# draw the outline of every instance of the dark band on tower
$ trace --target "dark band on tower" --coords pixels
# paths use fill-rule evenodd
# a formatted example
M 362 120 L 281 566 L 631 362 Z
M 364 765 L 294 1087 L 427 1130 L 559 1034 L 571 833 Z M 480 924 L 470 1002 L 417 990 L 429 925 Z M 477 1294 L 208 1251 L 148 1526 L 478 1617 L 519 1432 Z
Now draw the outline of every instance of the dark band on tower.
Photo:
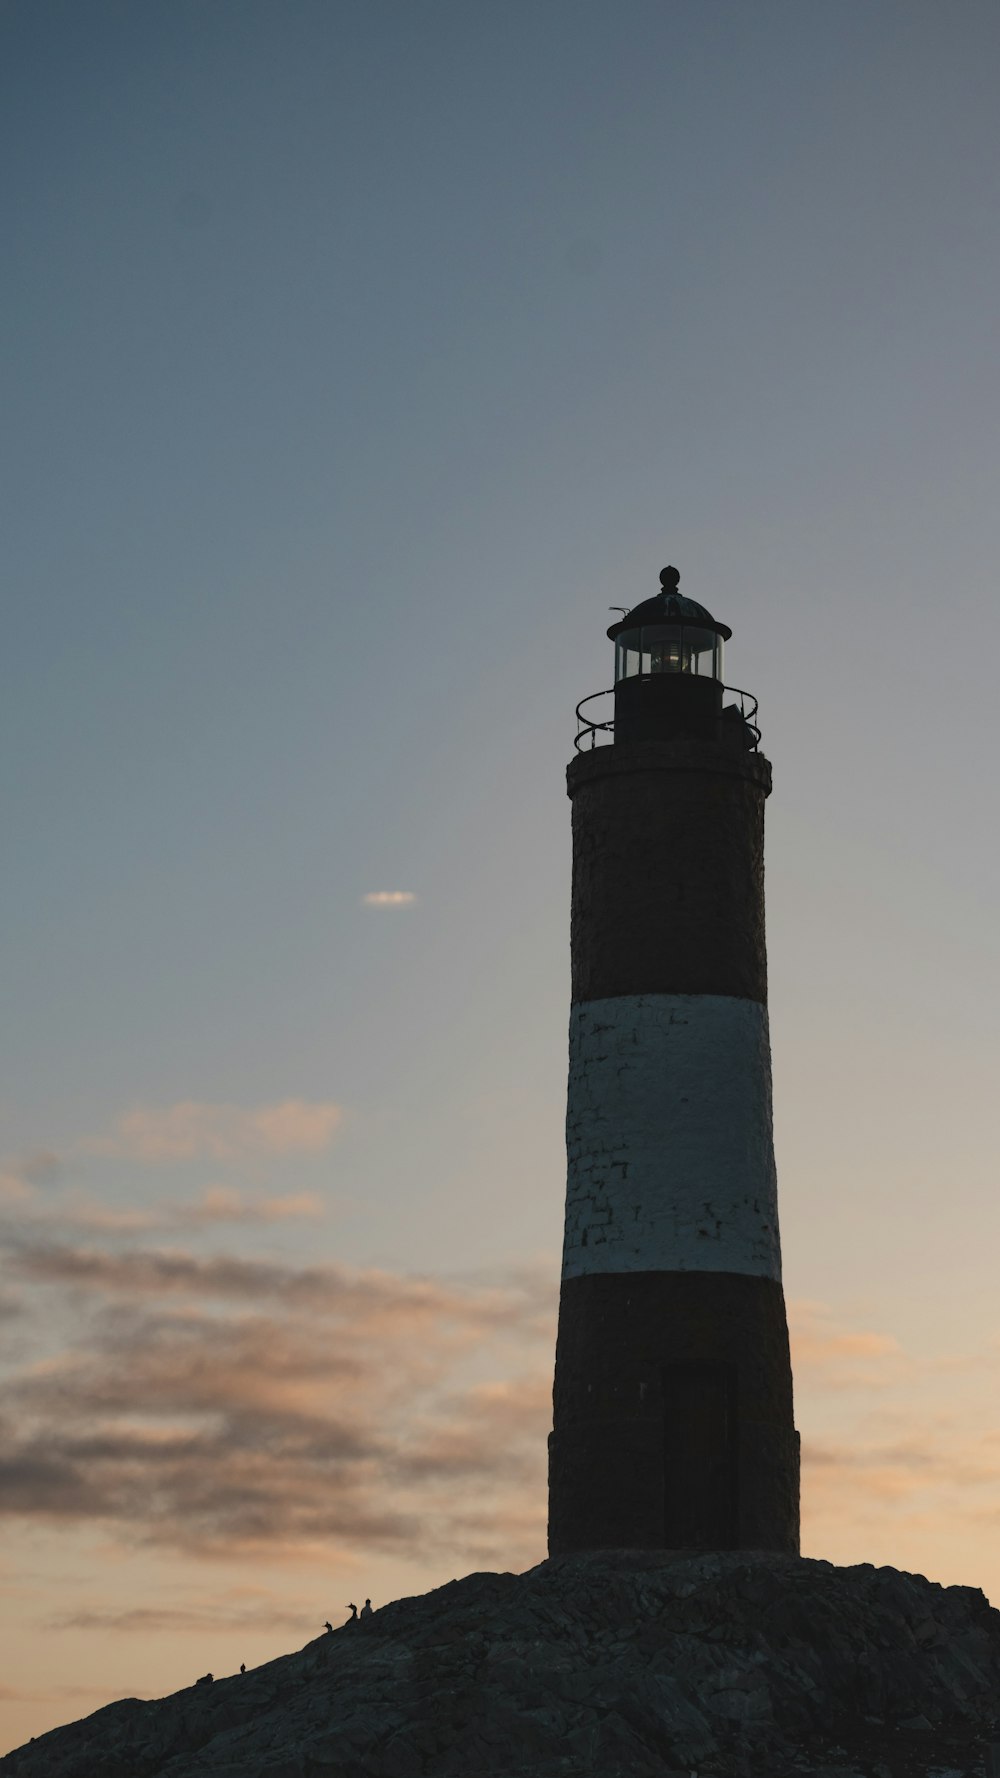
M 594 745 L 602 731 L 585 720 L 567 776 L 573 816 L 572 993 L 567 1130 L 568 1182 L 550 1456 L 549 1552 L 615 1547 L 798 1549 L 799 1461 L 780 1259 L 772 1123 L 763 884 L 764 803 L 772 781 L 745 693 L 726 704 L 722 660 L 729 629 L 679 592 L 676 569 L 663 570 L 660 590 L 607 631 L 616 646 L 613 745 Z

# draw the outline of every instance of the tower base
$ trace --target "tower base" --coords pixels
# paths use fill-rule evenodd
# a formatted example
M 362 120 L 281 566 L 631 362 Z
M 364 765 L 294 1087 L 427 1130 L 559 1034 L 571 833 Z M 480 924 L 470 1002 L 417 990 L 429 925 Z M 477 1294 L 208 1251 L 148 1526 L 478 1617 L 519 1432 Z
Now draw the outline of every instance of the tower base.
M 785 1307 L 780 1282 L 744 1274 L 688 1271 L 608 1273 L 563 1280 L 554 1391 L 554 1430 L 550 1439 L 549 1554 L 615 1547 L 657 1549 L 753 1549 L 799 1553 L 799 1447 L 793 1421 L 791 1373 Z

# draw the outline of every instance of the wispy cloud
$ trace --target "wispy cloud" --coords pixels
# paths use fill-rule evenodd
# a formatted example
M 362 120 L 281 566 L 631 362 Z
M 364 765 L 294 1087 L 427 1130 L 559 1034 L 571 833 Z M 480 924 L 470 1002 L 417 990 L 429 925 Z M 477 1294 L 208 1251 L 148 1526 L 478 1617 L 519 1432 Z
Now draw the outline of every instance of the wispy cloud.
M 555 1278 L 529 1269 L 478 1280 L 430 1278 L 330 1264 L 303 1265 L 145 1244 L 122 1252 L 116 1243 L 47 1240 L 24 1228 L 8 1245 L 10 1281 L 59 1303 L 64 1349 L 18 1359 L 0 1387 L 0 1513 L 53 1526 L 100 1525 L 118 1539 L 206 1556 L 290 1560 L 321 1549 L 334 1560 L 462 1561 L 479 1566 L 524 1566 L 544 1553 L 544 1441 L 550 1424 Z M 949 1417 L 955 1371 L 913 1361 L 889 1332 L 843 1321 L 821 1304 L 793 1304 L 807 1550 L 841 1559 L 878 1559 L 931 1568 L 927 1550 L 961 1523 L 970 1540 L 995 1529 L 1000 1473 L 1000 1436 L 989 1416 L 972 1432 Z M 997 1353 L 969 1358 L 968 1375 L 989 1392 Z M 239 1219 L 244 1201 L 221 1199 L 214 1207 Z M 113 1628 L 97 1600 L 86 1621 Z
M 194 1226 L 212 1223 L 273 1223 L 297 1219 L 322 1217 L 326 1210 L 319 1194 L 308 1192 L 249 1197 L 234 1188 L 217 1186 L 207 1188 L 201 1200 L 192 1204 L 179 1206 L 173 1221 Z
M 56 1210 L 37 1211 L 21 1220 L 22 1229 L 57 1228 L 64 1235 L 72 1233 L 114 1235 L 145 1234 L 194 1230 L 220 1224 L 265 1225 L 304 1219 L 321 1219 L 327 1212 L 322 1195 L 312 1192 L 252 1196 L 226 1185 L 208 1186 L 199 1199 L 173 1204 L 153 1204 L 146 1207 L 111 1205 L 83 1197 L 72 1197 Z
M 342 1117 L 341 1108 L 330 1102 L 290 1099 L 247 1109 L 231 1104 L 182 1101 L 165 1108 L 136 1107 L 119 1118 L 110 1133 L 86 1139 L 80 1146 L 87 1152 L 149 1163 L 180 1162 L 206 1157 L 220 1162 L 258 1155 L 276 1156 L 297 1153 L 321 1153 L 328 1148 Z
M 465 1551 L 475 1561 L 528 1562 L 543 1552 L 545 1434 L 550 1420 L 550 1360 L 554 1298 L 553 1283 L 528 1272 L 477 1285 L 326 1266 L 305 1268 L 153 1250 L 128 1253 L 34 1244 L 11 1252 L 14 1275 L 59 1288 L 76 1317 L 71 1349 L 24 1368 L 0 1386 L 0 1512 L 59 1523 L 105 1522 L 119 1534 L 204 1555 L 254 1549 L 282 1554 L 318 1542 L 343 1550 L 389 1551 L 423 1560 L 436 1550 Z
M 1000 1493 L 1000 1440 L 994 1412 L 1000 1354 L 987 1348 L 941 1358 L 915 1358 L 888 1332 L 846 1324 L 826 1304 L 792 1303 L 789 1307 L 799 1424 L 802 1429 L 802 1498 L 804 1551 L 843 1561 L 872 1560 L 926 1572 L 943 1581 L 972 1578 L 987 1581 L 977 1557 L 982 1533 Z
M 49 1150 L 38 1149 L 20 1157 L 9 1158 L 0 1165 L 0 1201 L 25 1201 L 33 1196 L 38 1187 L 51 1184 L 58 1178 L 61 1168 L 59 1157 Z
M 0 1701 L 21 1704 L 33 1702 L 46 1703 L 75 1699 L 107 1701 L 107 1686 L 55 1685 L 45 1689 L 29 1688 L 11 1688 L 0 1684 Z M 137 1688 L 132 1688 L 131 1696 L 145 1695 Z
M 306 1606 L 295 1612 L 284 1610 L 273 1597 L 267 1596 L 252 1604 L 234 1605 L 227 1610 L 193 1607 L 138 1607 L 130 1609 L 83 1609 L 69 1614 L 52 1616 L 47 1623 L 50 1630 L 107 1630 L 133 1633 L 154 1634 L 164 1632 L 195 1633 L 265 1629 L 269 1631 L 280 1629 L 296 1634 L 308 1633 L 314 1628 L 313 1615 Z
M 880 1437 L 864 1427 L 852 1428 L 852 1437 L 839 1440 L 804 1440 L 802 1454 L 808 1494 L 814 1518 L 843 1519 L 845 1504 L 857 1518 L 879 1511 L 895 1514 L 901 1505 L 918 1506 L 943 1522 L 958 1516 L 979 1517 L 985 1512 L 997 1513 L 995 1499 L 1000 1480 L 1000 1452 L 986 1435 L 949 1423 L 929 1423 L 901 1437 Z
M 788 1306 L 789 1329 L 794 1373 L 800 1379 L 810 1372 L 820 1379 L 824 1388 L 843 1390 L 859 1389 L 884 1389 L 898 1384 L 910 1365 L 894 1336 L 875 1331 L 844 1327 L 826 1305 L 804 1301 L 791 1301 Z
M 527 1329 L 535 1335 L 550 1331 L 554 1285 L 531 1270 L 513 1271 L 501 1281 L 464 1284 L 433 1278 L 402 1275 L 376 1269 L 361 1270 L 330 1264 L 302 1267 L 228 1255 L 204 1258 L 183 1250 L 152 1248 L 122 1252 L 29 1240 L 9 1246 L 8 1270 L 15 1277 L 90 1290 L 102 1296 L 142 1298 L 172 1295 L 257 1302 L 268 1301 L 315 1315 L 349 1318 L 356 1334 L 374 1326 L 406 1335 L 427 1327 Z
M 415 892 L 396 890 L 380 890 L 366 893 L 362 898 L 362 904 L 367 906 L 385 908 L 397 908 L 414 904 L 416 900 Z
M 11 1170 L 2 1170 L 0 1174 L 0 1202 L 13 1203 L 22 1203 L 28 1201 L 32 1195 L 32 1187 L 19 1174 Z

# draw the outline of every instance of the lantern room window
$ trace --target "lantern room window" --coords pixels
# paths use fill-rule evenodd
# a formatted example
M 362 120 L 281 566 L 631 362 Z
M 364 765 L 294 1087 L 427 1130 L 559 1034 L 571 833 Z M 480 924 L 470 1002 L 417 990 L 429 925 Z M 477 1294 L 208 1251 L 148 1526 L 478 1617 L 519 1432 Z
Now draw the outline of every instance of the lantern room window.
M 633 677 L 643 677 L 667 673 L 684 673 L 723 680 L 723 637 L 714 631 L 686 624 L 667 623 L 621 631 L 616 639 L 615 683 Z

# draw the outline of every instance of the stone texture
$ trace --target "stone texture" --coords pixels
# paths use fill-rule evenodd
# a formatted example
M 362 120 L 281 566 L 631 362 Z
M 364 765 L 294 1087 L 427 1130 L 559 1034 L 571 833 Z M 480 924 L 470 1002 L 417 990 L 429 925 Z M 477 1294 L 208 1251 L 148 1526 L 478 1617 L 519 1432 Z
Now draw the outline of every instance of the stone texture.
M 772 1121 L 771 1073 L 767 1010 L 756 1001 L 728 995 L 632 995 L 580 1003 L 571 1012 L 566 1133 L 568 1166 L 563 1278 L 601 1272 L 701 1270 L 781 1278 L 781 1269 Z
M 2 1778 L 479 1778 L 748 1778 L 970 1778 L 983 1774 L 990 1720 L 1000 1700 L 1000 1617 L 974 1589 L 940 1587 L 898 1571 L 739 1553 L 683 1557 L 622 1551 L 553 1560 L 522 1576 L 474 1575 L 424 1596 L 387 1605 L 366 1624 L 339 1631 L 263 1668 L 143 1704 L 129 1699 L 49 1734 L 0 1760 Z
M 770 788 L 770 765 L 761 755 L 732 755 L 715 743 L 682 740 L 607 747 L 577 757 L 568 768 L 567 783 L 573 806 L 572 1001 L 657 993 L 735 995 L 767 1002 L 764 915 L 764 800 Z
M 732 1369 L 735 1381 L 736 1541 L 745 1548 L 798 1551 L 799 1456 L 793 1417 L 792 1380 L 784 1299 L 780 1284 L 772 1280 L 732 1274 L 651 1272 L 583 1276 L 563 1281 L 560 1297 L 554 1392 L 554 1429 L 550 1442 L 550 1553 L 615 1545 L 661 1548 L 672 1542 L 666 1521 L 664 1374 L 673 1367 L 710 1365 Z

